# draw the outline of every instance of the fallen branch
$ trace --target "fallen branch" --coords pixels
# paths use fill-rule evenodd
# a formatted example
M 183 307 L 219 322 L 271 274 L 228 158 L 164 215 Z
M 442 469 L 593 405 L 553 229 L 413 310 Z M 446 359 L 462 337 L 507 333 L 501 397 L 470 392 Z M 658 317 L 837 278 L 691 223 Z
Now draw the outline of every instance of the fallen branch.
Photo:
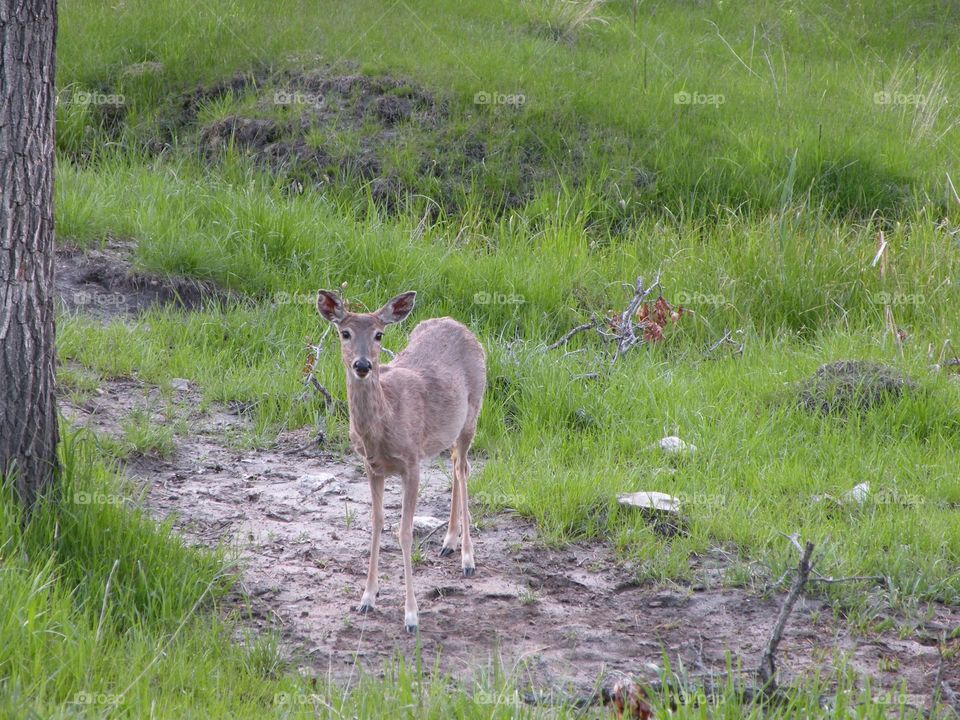
M 788 619 L 795 603 L 803 589 L 809 577 L 812 567 L 810 560 L 814 549 L 814 544 L 808 541 L 805 545 L 792 586 L 782 606 L 763 655 L 758 671 L 758 676 L 766 690 L 776 690 L 775 673 L 775 655 Z
M 577 334 L 584 331 L 596 328 L 598 324 L 598 319 L 594 318 L 590 321 L 582 324 L 575 327 L 555 342 L 545 347 L 544 350 L 549 351 L 560 347 L 564 345 Z
M 328 326 L 317 343 L 307 342 L 307 359 L 304 368 L 304 382 L 306 386 L 297 401 L 306 400 L 311 388 L 323 396 L 327 410 L 334 405 L 335 401 L 332 395 L 318 379 L 316 375 L 316 371 L 326 338 L 330 331 Z
M 621 315 L 617 327 L 618 331 L 617 336 L 618 343 L 611 364 L 642 340 L 642 335 L 638 338 L 635 330 L 647 327 L 647 321 L 642 321 L 638 324 L 633 323 L 633 319 L 637 314 L 640 306 L 650 295 L 654 289 L 660 286 L 660 273 L 658 272 L 653 283 L 645 289 L 642 276 L 637 278 L 633 297 L 628 305 Z
M 714 343 L 705 351 L 704 355 L 709 356 L 722 345 L 728 344 L 734 346 L 736 355 L 743 356 L 744 345 L 743 341 L 738 342 L 732 338 L 734 334 L 739 335 L 743 334 L 743 330 L 732 331 L 725 329 L 722 337 Z
M 651 304 L 653 294 L 660 286 L 660 271 L 648 287 L 642 277 L 638 277 L 633 285 L 627 285 L 634 293 L 626 306 L 621 312 L 611 313 L 605 317 L 591 316 L 590 320 L 577 325 L 554 342 L 542 348 L 544 352 L 566 346 L 574 336 L 587 331 L 594 331 L 606 342 L 613 342 L 616 346 L 611 359 L 611 365 L 636 345 L 646 342 L 656 342 L 663 339 L 663 330 L 669 324 L 678 320 L 685 311 L 683 307 L 673 308 L 660 293 Z M 579 351 L 568 351 L 565 356 Z
M 878 575 L 866 575 L 839 577 L 839 578 L 821 576 L 817 573 L 817 577 L 809 578 L 808 582 L 813 583 L 838 584 L 848 582 L 871 582 L 887 586 L 889 586 L 889 581 L 887 577 Z
M 422 550 L 426 542 L 435 534 L 441 529 L 445 528 L 449 525 L 449 521 L 444 521 L 443 523 L 434 528 L 425 535 L 419 542 L 418 549 Z

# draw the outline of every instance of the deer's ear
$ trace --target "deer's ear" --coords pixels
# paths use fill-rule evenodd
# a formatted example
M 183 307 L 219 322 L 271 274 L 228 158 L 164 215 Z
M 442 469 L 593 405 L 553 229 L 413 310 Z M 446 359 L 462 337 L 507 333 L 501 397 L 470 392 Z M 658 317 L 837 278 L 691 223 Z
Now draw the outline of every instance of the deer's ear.
M 416 295 L 416 292 L 411 291 L 399 295 L 387 302 L 381 309 L 377 311 L 376 316 L 385 324 L 397 323 L 403 320 L 410 314 L 413 309 Z
M 346 310 L 341 299 L 336 293 L 324 290 L 319 290 L 317 298 L 317 308 L 320 315 L 331 323 L 338 323 L 342 321 L 346 315 Z

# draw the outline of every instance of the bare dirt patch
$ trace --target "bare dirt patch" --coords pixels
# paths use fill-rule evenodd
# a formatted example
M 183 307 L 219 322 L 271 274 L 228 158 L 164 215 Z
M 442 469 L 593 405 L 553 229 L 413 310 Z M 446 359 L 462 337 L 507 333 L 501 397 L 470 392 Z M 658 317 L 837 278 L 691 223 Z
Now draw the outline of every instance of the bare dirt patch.
M 292 656 L 315 671 L 341 680 L 356 672 L 355 664 L 376 675 L 396 655 L 413 658 L 418 640 L 403 631 L 402 561 L 396 536 L 400 505 L 399 482 L 390 480 L 386 491 L 387 527 L 382 539 L 381 594 L 377 612 L 367 616 L 356 613 L 365 571 L 370 529 L 368 488 L 358 461 L 318 451 L 306 430 L 284 435 L 269 451 L 234 449 L 226 439 L 247 430 L 247 419 L 220 407 L 201 413 L 197 388 L 178 382 L 172 401 L 174 412 L 189 420 L 190 434 L 177 438 L 177 450 L 170 459 L 141 458 L 130 461 L 127 474 L 144 487 L 147 509 L 158 517 L 175 516 L 177 528 L 196 544 L 228 543 L 236 547 L 244 567 L 238 595 L 252 626 L 279 630 Z M 560 549 L 545 548 L 530 522 L 509 513 L 475 518 L 476 577 L 463 578 L 457 556 L 439 558 L 442 530 L 423 542 L 423 560 L 414 568 L 422 623 L 419 639 L 427 662 L 439 655 L 440 670 L 465 680 L 490 669 L 494 659 L 526 686 L 586 694 L 604 673 L 631 672 L 652 679 L 655 674 L 646 663 L 661 665 L 664 655 L 692 671 L 724 671 L 731 656 L 746 668 L 756 668 L 783 596 L 763 597 L 722 585 L 723 553 L 695 560 L 701 580 L 692 586 L 636 584 L 630 568 L 616 562 L 604 544 L 583 542 Z M 903 682 L 910 702 L 928 705 L 938 661 L 936 638 L 960 625 L 960 608 L 930 605 L 929 619 L 901 638 L 895 631 L 857 637 L 821 599 L 802 597 L 789 621 L 777 660 L 782 677 L 790 681 L 818 671 L 824 678 L 841 657 L 880 690 L 896 691 Z M 65 414 L 74 423 L 107 434 L 116 433 L 122 416 L 139 407 L 155 410 L 164 402 L 158 389 L 130 379 L 109 380 L 85 401 L 63 400 Z M 449 474 L 436 463 L 425 470 L 417 513 L 446 519 L 449 499 Z M 943 678 L 960 684 L 960 666 L 948 665 Z
M 62 308 L 71 312 L 80 311 L 103 320 L 119 316 L 135 315 L 156 305 L 172 305 L 181 309 L 192 310 L 207 304 L 225 302 L 229 296 L 211 283 L 185 277 L 157 275 L 135 271 L 132 264 L 133 243 L 111 239 L 101 248 L 83 249 L 60 243 L 56 249 L 56 293 Z

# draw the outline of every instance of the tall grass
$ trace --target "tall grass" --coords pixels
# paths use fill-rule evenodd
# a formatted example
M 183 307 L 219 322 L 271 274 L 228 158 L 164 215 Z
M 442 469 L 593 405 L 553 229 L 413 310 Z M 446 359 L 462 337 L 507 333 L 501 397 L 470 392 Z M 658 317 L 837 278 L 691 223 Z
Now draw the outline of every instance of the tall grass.
M 960 548 L 951 505 L 960 491 L 950 468 L 960 432 L 959 387 L 947 376 L 929 374 L 927 347 L 940 347 L 958 325 L 957 256 L 945 228 L 918 214 L 886 235 L 895 249 L 886 279 L 872 266 L 877 225 L 826 222 L 813 211 L 788 206 L 781 215 L 755 220 L 730 214 L 724 223 L 648 221 L 633 235 L 588 238 L 574 216 L 556 208 L 558 217 L 507 216 L 484 234 L 465 232 L 456 220 L 415 228 L 416 219 L 384 220 L 374 210 L 356 217 L 318 195 L 287 196 L 267 178 L 243 172 L 218 179 L 186 163 L 144 169 L 135 164 L 103 162 L 94 170 L 61 168 L 60 221 L 80 240 L 93 243 L 109 227 L 138 238 L 137 258 L 148 270 L 190 274 L 218 281 L 251 299 L 226 313 L 157 311 L 137 323 L 99 324 L 77 318 L 60 326 L 60 353 L 109 375 L 136 374 L 151 382 L 190 377 L 215 401 L 239 400 L 253 405 L 257 442 L 266 442 L 273 430 L 311 422 L 320 408 L 299 401 L 304 339 L 320 333 L 313 292 L 346 282 L 350 300 L 372 307 L 402 288 L 419 290 L 415 319 L 450 313 L 471 325 L 488 348 L 491 381 L 477 443 L 491 458 L 476 480 L 478 496 L 490 509 L 512 507 L 538 522 L 547 539 L 610 538 L 652 577 L 689 577 L 688 558 L 715 543 L 734 543 L 775 569 L 791 560 L 770 537 L 795 530 L 837 543 L 830 556 L 838 573 L 887 575 L 918 597 L 955 598 L 960 586 L 955 564 Z M 915 398 L 847 422 L 809 417 L 795 407 L 793 385 L 826 360 L 858 356 L 900 365 L 922 384 Z M 661 268 L 665 296 L 691 310 L 660 345 L 644 347 L 613 367 L 600 340 L 582 335 L 564 351 L 543 352 L 544 346 L 584 318 L 622 307 L 628 295 L 623 283 Z M 666 541 L 614 504 L 617 492 L 644 489 L 680 492 L 694 498 L 690 535 Z M 809 500 L 816 494 L 837 495 L 867 479 L 875 488 L 923 499 L 905 506 L 890 503 L 836 513 Z M 677 433 L 696 443 L 703 454 L 675 469 L 650 447 L 661 435 Z M 706 350 L 726 329 L 743 331 L 744 357 Z M 323 380 L 339 397 L 344 393 L 340 363 L 332 349 L 320 363 Z M 888 301 L 910 340 L 902 349 L 887 332 L 882 310 Z M 388 346 L 402 347 L 405 327 L 388 336 Z M 897 455 L 885 452 L 895 438 Z M 596 380 L 577 379 L 599 370 Z
M 928 0 L 902 8 L 891 0 L 830 4 L 661 3 L 605 2 L 599 9 L 607 24 L 596 24 L 573 43 L 560 43 L 530 30 L 529 4 L 515 0 L 472 2 L 414 0 L 384 8 L 380 2 L 360 0 L 331 13 L 301 0 L 282 0 L 269 12 L 253 0 L 233 0 L 217 5 L 137 0 L 114 5 L 75 0 L 62 8 L 59 81 L 65 93 L 61 116 L 61 149 L 80 156 L 97 150 L 92 130 L 109 121 L 100 107 L 73 107 L 76 92 L 112 92 L 124 96 L 121 144 L 136 145 L 173 135 L 190 146 L 197 140 L 182 123 L 183 93 L 242 72 L 266 74 L 280 69 L 381 73 L 405 76 L 437 95 L 446 108 L 440 127 L 474 134 L 492 149 L 473 183 L 497 183 L 508 194 L 516 190 L 517 157 L 530 157 L 543 172 L 564 168 L 552 184 L 597 182 L 605 170 L 616 169 L 608 187 L 611 203 L 626 198 L 633 207 L 695 217 L 722 215 L 727 207 L 763 212 L 778 208 L 783 181 L 795 157 L 794 195 L 837 214 L 868 217 L 875 208 L 890 216 L 911 212 L 918 196 L 938 215 L 948 208 L 944 173 L 958 177 L 956 111 L 947 99 L 957 94 L 952 47 L 958 17 L 940 3 Z M 419 163 L 442 157 L 450 149 L 432 147 L 430 135 L 408 137 L 401 126 L 396 173 L 416 173 Z M 519 108 L 475 104 L 477 93 L 520 94 L 525 100 Z M 558 2 L 573 19 L 596 17 L 595 2 Z M 129 70 L 146 61 L 157 64 L 149 73 Z M 916 93 L 926 98 L 922 105 L 908 101 Z M 846 29 L 857 27 L 856 41 Z

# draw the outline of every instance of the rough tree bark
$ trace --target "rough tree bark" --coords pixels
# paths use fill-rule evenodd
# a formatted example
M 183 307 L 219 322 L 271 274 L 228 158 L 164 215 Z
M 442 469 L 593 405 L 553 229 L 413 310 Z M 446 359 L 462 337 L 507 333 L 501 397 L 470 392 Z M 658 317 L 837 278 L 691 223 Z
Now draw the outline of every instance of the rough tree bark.
M 15 474 L 17 494 L 29 506 L 56 475 L 57 417 L 54 390 L 54 366 L 55 362 L 53 285 L 54 263 L 53 228 L 53 169 L 54 165 L 56 0 L 0 0 L 0 475 Z

